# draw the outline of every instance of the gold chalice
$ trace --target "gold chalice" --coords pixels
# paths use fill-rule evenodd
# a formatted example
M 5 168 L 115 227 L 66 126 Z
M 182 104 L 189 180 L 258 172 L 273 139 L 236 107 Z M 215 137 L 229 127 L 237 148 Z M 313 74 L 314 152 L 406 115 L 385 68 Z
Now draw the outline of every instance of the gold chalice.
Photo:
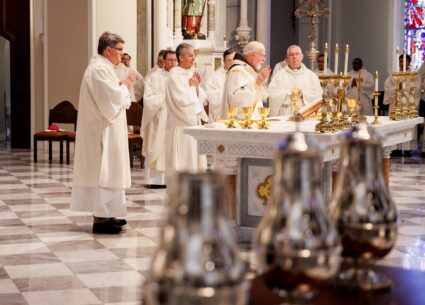
M 259 115 L 261 116 L 261 120 L 257 120 L 256 123 L 258 125 L 259 129 L 268 129 L 270 124 L 270 123 L 266 121 L 266 119 L 270 111 L 270 108 L 268 107 L 259 107 L 257 110 Z
M 359 123 L 359 115 L 356 110 L 357 106 L 358 103 L 356 99 L 347 99 L 347 104 L 350 110 L 351 123 Z
M 228 106 L 227 111 L 229 119 L 224 122 L 227 127 L 230 128 L 236 128 L 235 124 L 234 126 L 235 121 L 235 117 L 237 113 L 238 108 L 234 106 Z
M 249 129 L 253 123 L 253 120 L 250 119 L 251 116 L 253 111 L 253 107 L 241 107 L 241 112 L 244 118 L 244 119 L 239 122 L 240 126 L 244 129 Z

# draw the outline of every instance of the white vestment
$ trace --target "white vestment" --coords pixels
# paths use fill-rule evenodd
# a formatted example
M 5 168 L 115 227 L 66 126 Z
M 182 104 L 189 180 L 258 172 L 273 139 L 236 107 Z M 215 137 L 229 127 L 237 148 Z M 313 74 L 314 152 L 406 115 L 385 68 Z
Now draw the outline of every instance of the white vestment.
M 291 115 L 292 113 L 292 106 L 291 95 L 293 88 L 301 89 L 302 93 L 302 99 L 299 100 L 298 105 L 299 109 L 301 109 L 307 105 L 321 100 L 323 92 L 317 75 L 310 70 L 302 63 L 300 68 L 296 70 L 292 70 L 288 66 L 282 69 L 274 75 L 269 85 L 270 97 L 270 116 Z
M 384 98 L 383 102 L 385 105 L 389 105 L 389 114 L 393 110 L 394 104 L 395 92 L 395 88 L 396 84 L 392 75 L 389 75 L 384 84 Z M 415 93 L 413 99 L 415 105 L 415 109 L 418 110 L 419 108 L 419 103 L 421 96 L 421 88 L 422 80 L 419 74 L 415 78 L 414 85 L 415 89 Z M 410 81 L 407 80 L 405 88 L 406 95 L 406 99 L 403 99 L 399 93 L 398 98 L 399 106 L 402 107 L 402 102 L 405 103 L 406 101 L 410 104 L 411 103 L 410 92 Z
M 252 119 L 256 120 L 260 119 L 257 110 L 258 108 L 263 106 L 263 100 L 267 99 L 269 94 L 266 85 L 258 86 L 256 82 L 257 72 L 247 63 L 237 59 L 233 61 L 233 65 L 227 73 L 224 87 L 222 108 L 219 118 L 227 118 L 227 109 L 229 106 L 240 107 L 255 107 L 251 117 Z
M 282 69 L 288 66 L 285 58 L 284 60 L 276 64 L 274 68 L 273 69 L 271 76 L 272 79 L 274 75 Z
M 358 71 L 351 70 L 348 75 L 351 76 L 348 86 L 346 97 L 349 99 L 355 99 L 360 102 L 362 109 L 362 114 L 369 116 L 373 115 L 372 101 L 374 89 L 374 79 L 371 73 L 370 73 L 365 69 L 361 69 Z M 353 87 L 352 82 L 355 77 L 357 85 Z M 359 83 L 360 78 L 360 88 L 358 87 Z
M 197 141 L 192 137 L 183 133 L 183 127 L 196 126 L 201 124 L 201 119 L 208 122 L 208 117 L 205 112 L 203 105 L 206 99 L 206 95 L 201 87 L 196 88 L 189 85 L 189 80 L 193 75 L 194 71 L 191 69 L 185 69 L 178 66 L 170 69 L 168 82 L 166 90 L 165 98 L 167 110 L 166 159 L 166 171 L 167 179 L 177 171 L 200 171 L 206 169 L 206 157 L 197 153 Z
M 153 68 L 148 71 L 145 77 L 146 80 L 152 73 L 153 73 L 159 70 L 160 70 L 162 69 L 158 66 L 156 64 Z
M 113 64 L 107 59 L 100 55 L 96 55 L 91 60 L 83 76 L 80 92 L 75 150 L 71 204 L 71 210 L 92 212 L 97 217 L 121 217 L 126 216 L 125 194 L 123 190 L 131 185 L 131 177 L 129 161 L 127 125 L 125 111 L 131 104 L 129 91 L 125 85 L 119 85 L 119 79 L 115 73 Z
M 143 143 L 142 154 L 145 158 L 145 180 L 146 184 L 152 184 L 165 185 L 165 137 L 166 131 L 167 109 L 165 103 L 165 92 L 167 84 L 169 72 L 159 69 L 154 72 L 145 80 L 144 105 L 143 116 L 141 126 L 141 133 L 143 133 Z
M 211 123 L 218 120 L 222 108 L 224 85 L 227 71 L 222 67 L 220 67 L 211 75 L 205 84 L 205 93 L 207 94 L 207 98 L 209 107 L 209 122 Z
M 114 70 L 119 80 L 123 80 L 127 78 L 129 74 L 133 72 L 130 68 L 126 67 L 123 63 L 120 63 L 114 66 Z M 132 102 L 137 102 L 135 95 L 134 87 L 131 87 L 129 90 L 130 94 L 130 98 Z

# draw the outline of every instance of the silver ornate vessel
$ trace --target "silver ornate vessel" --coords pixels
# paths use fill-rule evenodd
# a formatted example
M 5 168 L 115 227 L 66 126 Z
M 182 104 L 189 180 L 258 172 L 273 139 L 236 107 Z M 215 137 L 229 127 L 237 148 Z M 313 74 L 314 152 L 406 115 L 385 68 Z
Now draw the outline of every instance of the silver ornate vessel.
M 245 279 L 247 266 L 240 258 L 234 242 L 232 230 L 226 218 L 227 198 L 223 175 L 211 171 L 206 173 L 178 173 L 172 187 L 170 198 L 170 206 L 168 218 L 162 230 L 161 242 L 152 262 L 150 274 L 145 284 L 143 294 L 144 304 L 151 305 L 241 305 L 246 304 L 249 286 Z
M 288 302 L 294 297 L 308 298 L 316 286 L 329 282 L 339 269 L 341 248 L 337 231 L 324 203 L 322 195 L 322 155 L 317 145 L 300 132 L 297 132 L 288 136 L 281 144 L 275 159 L 271 202 L 266 210 L 254 235 L 253 242 L 253 248 L 256 253 L 257 267 L 269 287 L 287 291 Z
M 383 171 L 383 156 L 381 139 L 374 130 L 365 123 L 362 123 L 351 127 L 346 134 L 341 146 L 340 177 L 330 206 L 331 212 L 336 222 L 341 238 L 343 249 L 343 256 L 354 260 L 354 268 L 340 274 L 337 284 L 354 289 L 373 290 L 391 287 L 391 279 L 385 276 L 377 274 L 367 268 L 366 263 L 383 257 L 388 254 L 395 244 L 397 233 L 397 213 L 395 205 L 391 198 L 385 182 Z

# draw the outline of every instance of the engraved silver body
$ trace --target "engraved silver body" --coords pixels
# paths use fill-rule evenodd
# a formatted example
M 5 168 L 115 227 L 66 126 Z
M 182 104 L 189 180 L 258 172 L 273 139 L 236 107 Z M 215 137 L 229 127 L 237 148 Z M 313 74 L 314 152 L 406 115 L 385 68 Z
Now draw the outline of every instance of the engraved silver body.
M 144 287 L 144 304 L 153 305 L 179 305 L 183 304 L 196 305 L 241 305 L 246 304 L 249 286 L 245 280 L 246 274 L 246 265 L 240 258 L 234 242 L 232 230 L 226 217 L 227 199 L 223 175 L 212 172 L 198 174 L 186 173 L 178 173 L 171 191 L 169 213 L 168 218 L 163 228 L 160 245 L 153 259 L 150 274 Z
M 330 206 L 331 212 L 336 222 L 341 238 L 343 249 L 343 256 L 354 259 L 357 264 L 384 257 L 394 246 L 397 234 L 397 212 L 396 207 L 390 196 L 384 177 L 382 143 L 378 134 L 367 124 L 361 123 L 350 128 L 342 142 L 341 151 L 340 177 Z M 341 275 L 340 280 L 344 286 L 366 290 L 388 288 L 391 284 L 388 278 L 379 280 L 379 276 L 371 274 L 369 270 L 360 268 Z
M 337 231 L 325 205 L 322 195 L 322 155 L 317 145 L 301 133 L 297 132 L 288 136 L 281 144 L 275 159 L 271 202 L 267 208 L 255 233 L 253 241 L 253 248 L 256 253 L 258 271 L 263 274 L 268 286 L 289 291 L 300 289 L 306 291 L 309 287 L 328 282 L 335 275 L 339 268 L 341 248 Z

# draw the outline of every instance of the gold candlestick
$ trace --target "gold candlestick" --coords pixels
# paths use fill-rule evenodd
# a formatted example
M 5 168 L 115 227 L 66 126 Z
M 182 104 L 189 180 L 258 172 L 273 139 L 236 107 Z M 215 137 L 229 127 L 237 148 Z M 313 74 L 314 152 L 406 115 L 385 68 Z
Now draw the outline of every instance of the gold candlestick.
M 399 89 L 402 72 L 395 72 L 394 74 L 393 72 L 393 77 L 395 84 L 394 104 L 394 106 L 389 116 L 391 120 L 400 120 L 401 118 L 401 114 L 399 104 L 399 98 L 400 94 Z
M 374 120 L 372 124 L 374 125 L 378 125 L 381 124 L 378 119 L 378 111 L 379 107 L 378 102 L 378 98 L 380 94 L 379 91 L 374 91 Z
M 417 73 L 418 72 L 409 72 L 409 76 L 410 78 L 409 82 L 410 90 L 410 94 L 409 98 L 411 102 L 410 101 L 409 108 L 409 118 L 417 118 L 418 116 L 418 112 L 417 112 L 414 100 L 415 99 L 414 94 L 415 96 L 415 80 Z

